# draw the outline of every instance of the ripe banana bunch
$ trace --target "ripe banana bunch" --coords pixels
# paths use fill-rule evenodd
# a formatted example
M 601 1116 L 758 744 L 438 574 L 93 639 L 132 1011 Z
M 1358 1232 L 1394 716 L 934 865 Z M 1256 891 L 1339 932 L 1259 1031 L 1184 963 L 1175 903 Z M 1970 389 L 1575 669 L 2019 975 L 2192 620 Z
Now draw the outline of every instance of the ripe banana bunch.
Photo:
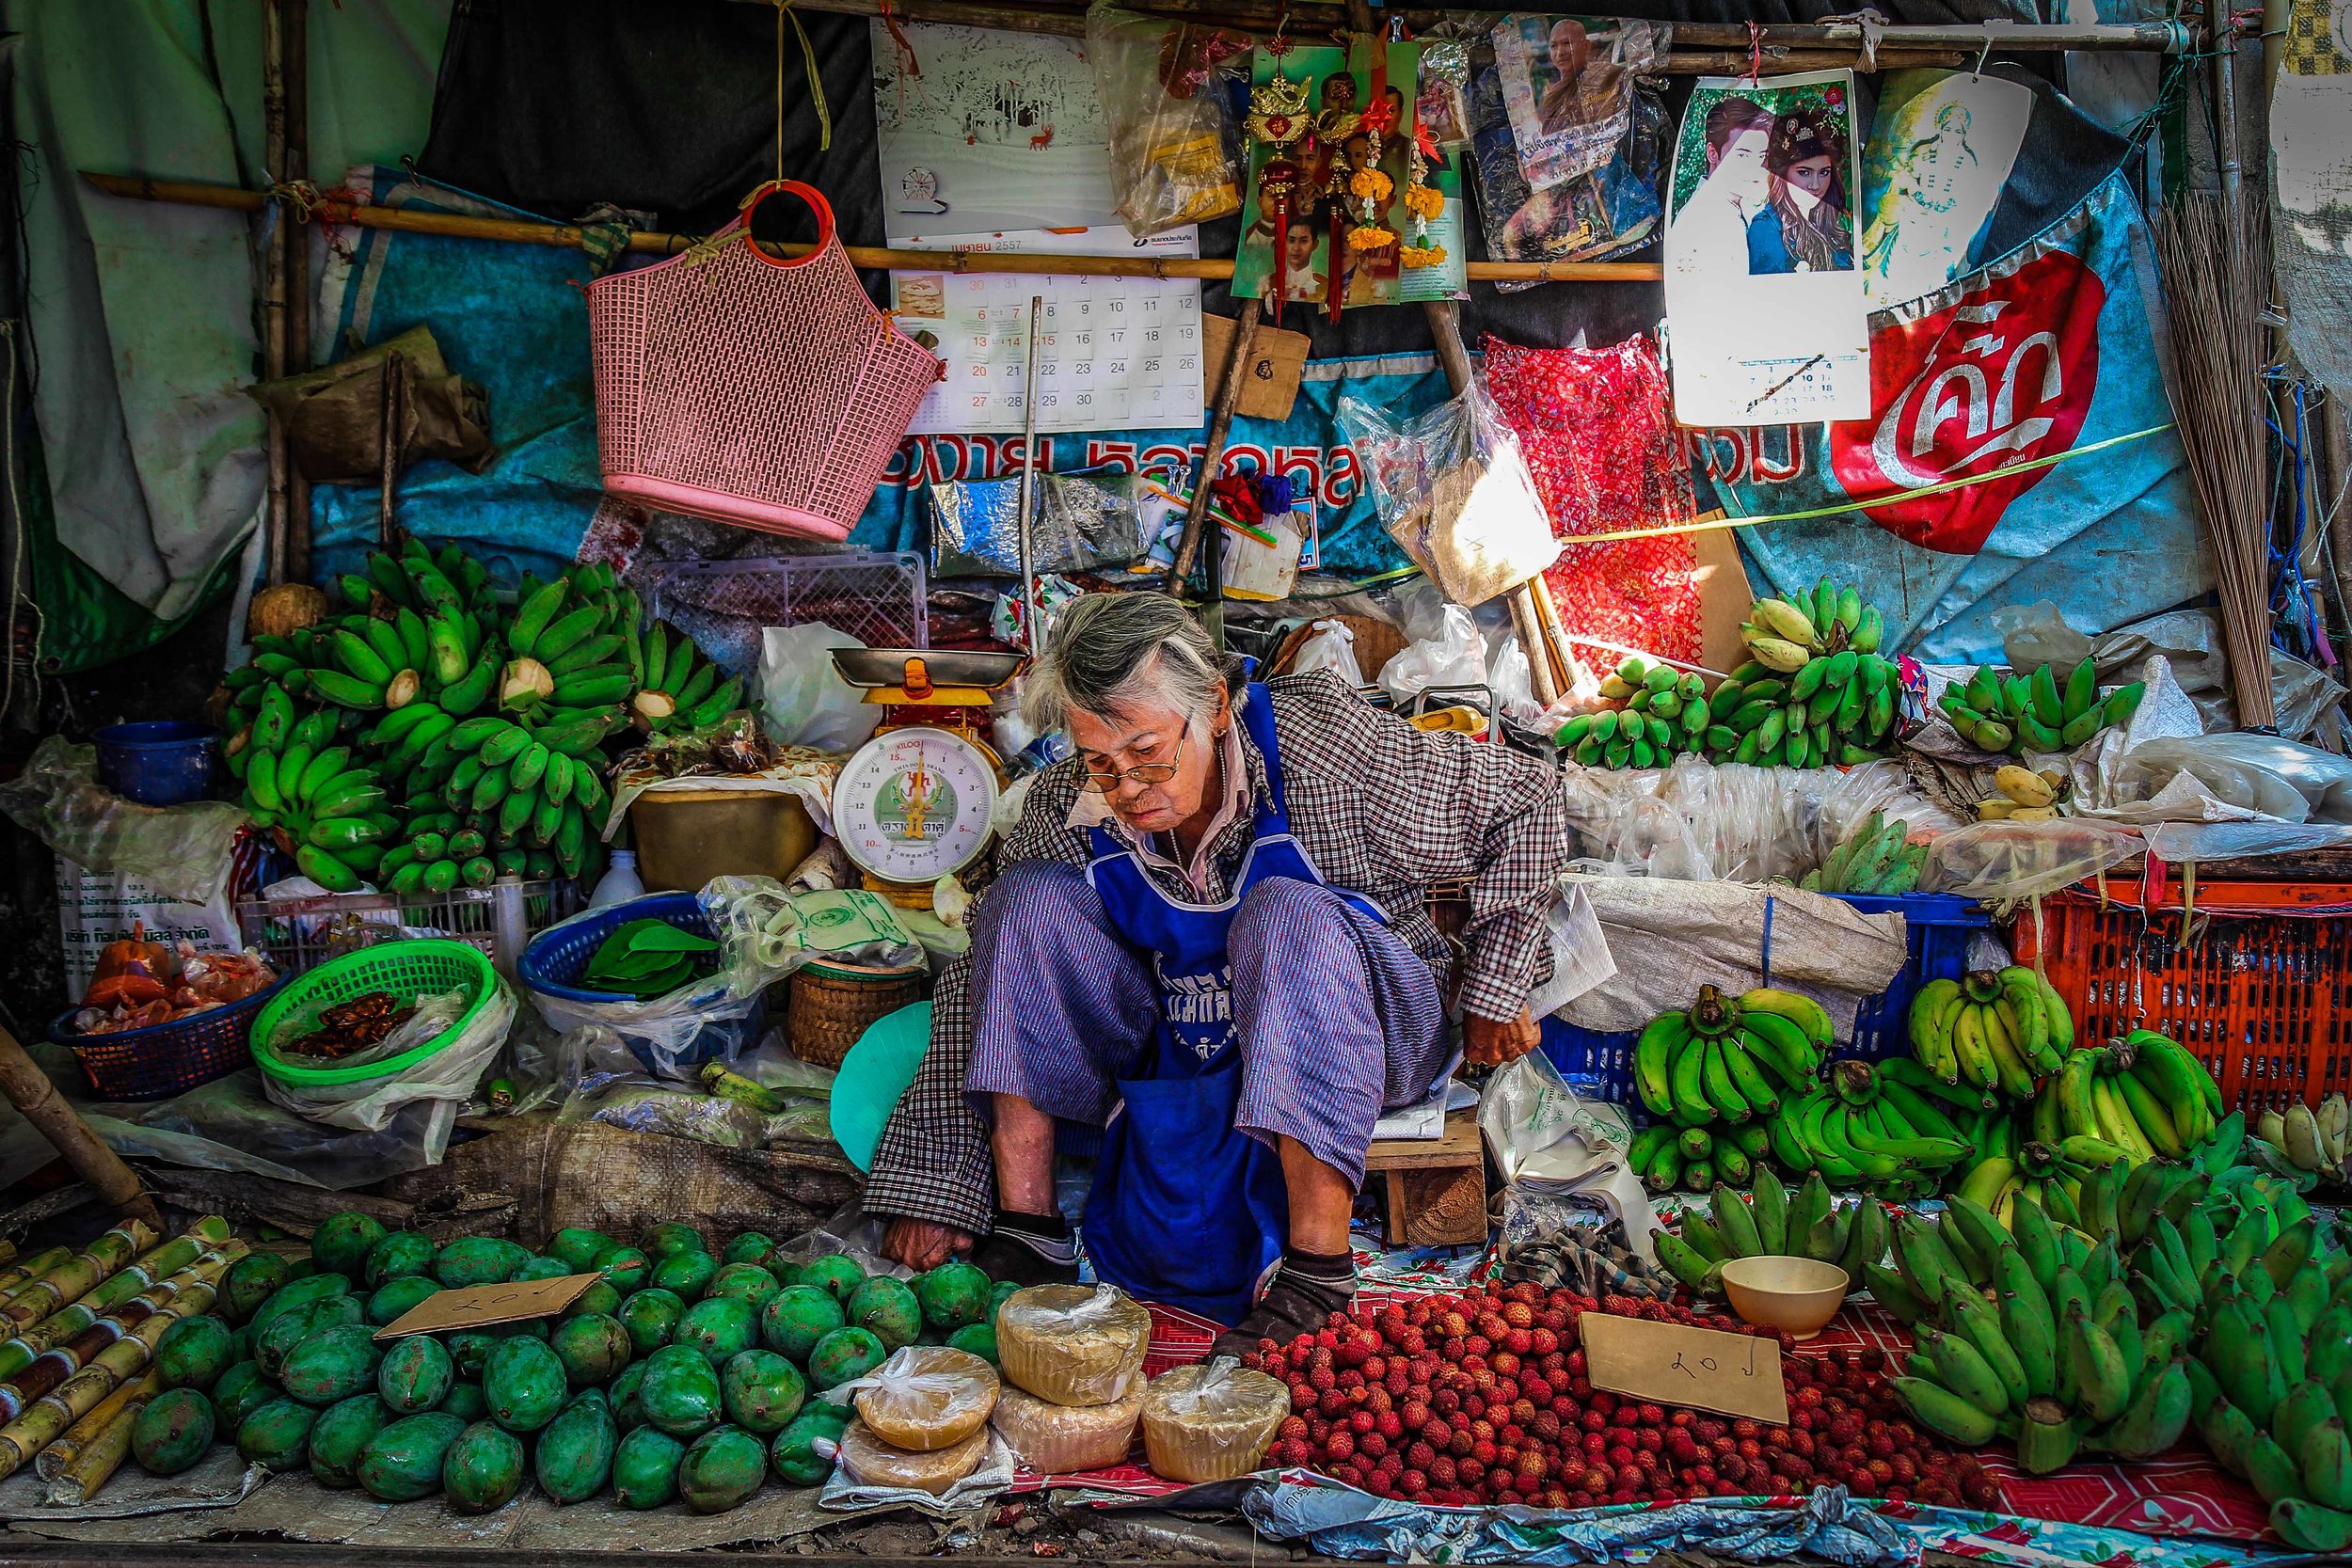
M 2044 665 L 2027 674 L 2000 675 L 1991 665 L 1980 665 L 1968 681 L 1947 685 L 1937 701 L 1962 736 L 1984 752 L 2021 755 L 2070 751 L 2090 739 L 2100 729 L 2127 722 L 2144 695 L 2144 682 L 2132 682 L 2101 698 L 2092 661 L 2087 657 L 2068 673 L 2061 689 L 2055 667 Z
M 1740 633 L 1760 663 L 1784 674 L 1797 672 L 1809 658 L 1849 647 L 1859 653 L 1875 653 L 1883 637 L 1883 618 L 1875 607 L 1866 606 L 1854 585 L 1839 585 L 1825 575 L 1810 594 L 1783 598 L 1767 596 L 1755 602 Z
M 1819 1004 L 1802 994 L 1767 988 L 1753 989 L 1735 1000 L 1705 986 L 1692 1008 L 1669 1011 L 1652 1022 L 1636 1040 L 1633 1067 L 1636 1091 L 1651 1114 L 1685 1129 L 1702 1129 L 1719 1121 L 1737 1127 L 1756 1119 L 1769 1123 L 1781 1109 L 1784 1096 L 1809 1088 L 1834 1036 L 1830 1018 Z
M 1792 1171 L 1814 1171 L 1842 1188 L 1866 1187 L 1893 1200 L 1923 1196 L 1935 1191 L 1942 1174 L 1968 1159 L 1972 1146 L 1943 1103 L 1911 1085 L 1885 1075 L 1867 1062 L 1845 1061 L 1832 1065 L 1828 1083 L 1785 1106 L 1769 1129 L 1777 1158 Z
M 2054 769 L 2036 772 L 2014 764 L 2005 764 L 1995 770 L 1994 779 L 1995 795 L 1977 803 L 1979 820 L 2049 820 L 2062 814 L 2062 804 L 2072 794 L 2071 781 Z
M 1915 892 L 1927 857 L 1928 846 L 1907 844 L 1910 826 L 1903 818 L 1885 822 L 1883 812 L 1874 811 L 1853 833 L 1835 847 L 1821 866 L 1803 878 L 1798 885 L 1810 891 L 1884 896 Z
M 2033 1131 L 2038 1142 L 2065 1144 L 2083 1139 L 2100 1146 L 2097 1154 L 2136 1162 L 2160 1157 L 2183 1159 L 2213 1139 L 2222 1117 L 2218 1086 L 2202 1064 L 2177 1043 L 2153 1031 L 2136 1030 L 2106 1048 L 2077 1048 L 2068 1053 L 2060 1069 L 2034 1098 Z
M 1570 718 L 1555 735 L 1555 744 L 1572 752 L 1579 766 L 1642 768 L 1669 766 L 1676 756 L 1708 751 L 1713 711 L 1701 676 L 1629 656 L 1601 684 L 1601 694 L 1618 706 Z
M 1661 1261 L 1687 1287 L 1705 1293 L 1720 1294 L 1722 1264 L 1730 1259 L 1757 1256 L 1793 1256 L 1838 1264 L 1857 1283 L 1866 1266 L 1877 1264 L 1885 1254 L 1888 1232 L 1887 1212 L 1876 1199 L 1865 1196 L 1844 1209 L 1835 1208 L 1828 1184 L 1818 1171 L 1808 1176 L 1792 1196 L 1769 1167 L 1757 1166 L 1752 1199 L 1720 1184 L 1711 1195 L 1711 1218 L 1689 1212 L 1682 1219 L 1679 1236 L 1662 1230 L 1652 1237 Z
M 2328 1095 L 2316 1111 L 2298 1101 L 2285 1112 L 2263 1111 L 2255 1122 L 2256 1134 L 2281 1153 L 2296 1169 L 2343 1180 L 2346 1166 L 2348 1124 L 2352 1124 L 2352 1106 L 2342 1090 Z
M 1711 696 L 1714 722 L 1708 736 L 1710 755 L 1745 764 L 1804 768 L 1855 765 L 1883 755 L 1894 738 L 1902 701 L 1899 666 L 1876 653 L 1883 632 L 1879 610 L 1862 606 L 1857 591 L 1823 578 L 1804 608 L 1775 597 L 1756 601 L 1742 630 L 1752 655 Z
M 2029 967 L 2013 965 L 2000 971 L 1973 971 L 1958 981 L 1941 978 L 1928 982 L 1915 996 L 1908 1017 L 1909 1034 L 1917 1061 L 1947 1084 L 1966 1083 L 2025 1101 L 2034 1097 L 2036 1077 L 2058 1071 L 2074 1038 L 2071 1014 L 2046 978 Z
M 2178 1441 L 2193 1412 L 2188 1354 L 2195 1328 L 2192 1313 L 2178 1308 L 2154 1314 L 2146 1326 L 2116 1236 L 2108 1230 L 2094 1244 L 2082 1231 L 2057 1225 L 2031 1200 L 2015 1202 L 2010 1225 L 1965 1194 L 1952 1196 L 1939 1224 L 1906 1214 L 1895 1223 L 1896 1271 L 1865 1271 L 1875 1295 L 1914 1327 L 1915 1347 L 1893 1388 L 1920 1421 L 1948 1440 L 1973 1449 L 2003 1435 L 2017 1443 L 2021 1466 L 2035 1475 L 2058 1469 L 2086 1449 L 2130 1460 L 2151 1459 Z
M 2200 1301 L 2209 1321 L 2198 1359 L 2187 1364 L 2192 1412 L 2206 1445 L 2224 1466 L 2249 1481 L 2270 1507 L 2270 1527 L 2291 1545 L 2311 1552 L 2342 1552 L 2352 1545 L 2352 1443 L 2345 1429 L 2352 1413 L 2352 1258 L 2334 1230 L 2305 1216 L 2264 1243 L 2263 1215 L 2249 1212 L 2217 1243 L 2181 1240 L 2185 1269 L 2204 1285 Z
M 1753 1120 L 1732 1127 L 1679 1127 L 1668 1122 L 1654 1123 L 1636 1134 L 1629 1150 L 1628 1165 L 1653 1192 L 1665 1193 L 1678 1189 L 1703 1193 L 1719 1182 L 1743 1187 L 1763 1168 L 1770 1148 L 1765 1124 Z

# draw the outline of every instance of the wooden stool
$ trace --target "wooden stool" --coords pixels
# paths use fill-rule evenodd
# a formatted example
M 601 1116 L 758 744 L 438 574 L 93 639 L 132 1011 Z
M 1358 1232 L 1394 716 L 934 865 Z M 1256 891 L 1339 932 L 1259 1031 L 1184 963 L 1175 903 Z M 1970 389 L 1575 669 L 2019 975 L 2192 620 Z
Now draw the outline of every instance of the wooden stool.
M 1483 1143 L 1473 1106 L 1449 1115 L 1442 1137 L 1433 1140 L 1375 1140 L 1367 1150 L 1365 1172 L 1385 1174 L 1387 1201 L 1385 1239 L 1391 1246 L 1483 1244 L 1488 1236 Z

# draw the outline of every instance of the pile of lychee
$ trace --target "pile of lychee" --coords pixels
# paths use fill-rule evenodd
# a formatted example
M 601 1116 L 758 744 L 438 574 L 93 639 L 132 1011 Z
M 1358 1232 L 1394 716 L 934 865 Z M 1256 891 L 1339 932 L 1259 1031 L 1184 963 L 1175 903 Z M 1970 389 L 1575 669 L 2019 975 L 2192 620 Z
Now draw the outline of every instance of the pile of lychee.
M 1782 1356 L 1791 1419 L 1786 1427 L 1631 1400 L 1591 1386 L 1577 1326 L 1581 1314 L 1597 1311 L 1756 1336 L 1771 1332 L 1673 1304 L 1490 1281 L 1479 1293 L 1431 1296 L 1331 1316 L 1323 1329 L 1283 1344 L 1263 1339 L 1253 1364 L 1290 1386 L 1292 1408 L 1265 1457 L 1270 1465 L 1311 1469 L 1373 1494 L 1452 1507 L 1504 1502 L 1559 1509 L 1714 1497 L 1789 1497 L 1835 1482 L 1864 1497 L 1983 1509 L 1998 1505 L 1997 1487 L 1973 1457 L 1953 1452 L 1914 1423 L 1885 1386 L 1883 1352 L 1837 1348 Z

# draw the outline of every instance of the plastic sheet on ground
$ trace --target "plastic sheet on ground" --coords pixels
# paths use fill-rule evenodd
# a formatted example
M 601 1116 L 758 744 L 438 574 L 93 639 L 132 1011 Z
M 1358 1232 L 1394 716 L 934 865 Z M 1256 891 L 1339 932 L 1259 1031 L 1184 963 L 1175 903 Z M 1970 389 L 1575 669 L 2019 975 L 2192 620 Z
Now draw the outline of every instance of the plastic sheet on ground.
M 265 1469 L 246 1465 L 230 1446 L 215 1446 L 196 1466 L 172 1477 L 150 1476 L 135 1462 L 125 1463 L 92 1501 L 74 1509 L 54 1508 L 45 1501 L 50 1485 L 27 1466 L 0 1483 L 0 1521 L 120 1521 L 118 1528 L 135 1533 L 150 1516 L 176 1513 L 198 1517 L 235 1506 L 268 1479 Z
M 1857 1568 L 1914 1568 L 1921 1561 L 1922 1541 L 1913 1529 L 1850 1500 L 1842 1487 L 1825 1487 L 1791 1505 L 1764 1504 L 1752 1499 L 1716 1498 L 1646 1507 L 1551 1511 L 1515 1507 L 1470 1510 L 1431 1508 L 1381 1498 L 1298 1471 L 1247 1493 L 1242 1512 L 1262 1533 L 1280 1541 L 1302 1540 L 1319 1555 L 1349 1559 L 1470 1563 L 1512 1562 L 1538 1565 L 1637 1561 L 1664 1552 L 1696 1550 L 1755 1562 L 1778 1562 L 1802 1554 Z
M 0 787 L 0 810 L 62 858 L 92 871 L 131 873 L 171 899 L 203 905 L 219 895 L 229 877 L 233 838 L 248 818 L 241 807 L 221 801 L 199 801 L 172 807 L 148 807 L 116 795 L 95 783 L 96 750 L 52 735 L 40 742 L 18 777 Z
M 1735 993 L 1767 983 L 1801 991 L 1822 1002 L 1841 1034 L 1851 1028 L 1859 999 L 1885 990 L 1907 960 L 1905 923 L 1899 914 L 1868 914 L 1833 898 L 1789 887 L 1754 887 L 1732 882 L 1591 876 L 1567 879 L 1586 892 L 1606 935 L 1617 973 L 1561 1008 L 1556 1016 L 1582 1028 L 1612 1033 L 1639 1030 L 1668 1002 L 1690 998 L 1704 984 Z

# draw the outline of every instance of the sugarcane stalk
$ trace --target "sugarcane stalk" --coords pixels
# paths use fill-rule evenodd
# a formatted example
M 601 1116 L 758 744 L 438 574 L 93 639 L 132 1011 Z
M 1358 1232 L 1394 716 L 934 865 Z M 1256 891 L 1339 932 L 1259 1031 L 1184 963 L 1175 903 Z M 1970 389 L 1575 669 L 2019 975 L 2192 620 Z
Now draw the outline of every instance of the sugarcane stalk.
M 200 1315 L 213 1302 L 216 1287 L 199 1279 L 171 1302 L 152 1313 L 97 1355 L 90 1364 L 0 1429 L 0 1480 L 22 1468 L 126 1381 L 135 1378 L 151 1361 L 155 1345 L 169 1325 L 183 1317 Z
M 14 1330 L 29 1324 L 81 1298 L 92 1288 L 156 1242 L 156 1233 L 138 1220 L 132 1220 L 103 1234 L 87 1248 L 56 1270 L 26 1286 L 0 1310 L 0 1325 Z
M 116 1390 L 37 1457 L 35 1469 L 39 1478 L 53 1482 L 48 1498 L 52 1506 L 78 1506 L 103 1485 L 128 1450 L 131 1432 L 141 1408 L 164 1388 L 159 1370 L 151 1366 L 144 1375 Z
M 0 1268 L 0 1305 L 4 1305 L 19 1290 L 31 1279 L 63 1263 L 73 1256 L 72 1248 L 57 1244 L 14 1261 L 5 1268 Z
M 191 1290 L 200 1290 L 207 1304 L 215 1297 L 218 1280 L 244 1249 L 240 1242 L 212 1254 L 81 1331 L 63 1344 L 42 1352 L 5 1385 L 0 1385 L 0 1419 L 11 1419 L 24 1413 L 32 1403 L 66 1382 L 125 1337 L 139 1332 L 152 1318 L 176 1311 Z
M 41 1353 L 75 1337 L 137 1292 L 167 1279 L 231 1238 L 228 1223 L 222 1216 L 207 1216 L 182 1236 L 154 1248 L 91 1289 L 86 1295 L 0 1345 L 0 1383 L 15 1377 Z

